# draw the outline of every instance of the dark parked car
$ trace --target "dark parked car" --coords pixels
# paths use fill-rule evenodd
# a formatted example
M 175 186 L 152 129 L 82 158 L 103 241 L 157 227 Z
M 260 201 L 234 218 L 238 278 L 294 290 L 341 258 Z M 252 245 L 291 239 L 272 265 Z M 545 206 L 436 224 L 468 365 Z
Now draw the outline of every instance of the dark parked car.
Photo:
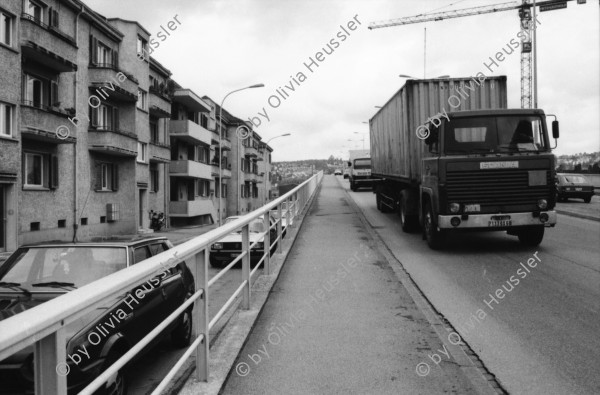
M 222 267 L 226 266 L 242 253 L 242 239 L 241 230 L 228 235 L 217 242 L 212 244 L 209 255 L 209 260 L 212 267 Z M 250 259 L 251 265 L 256 265 L 261 259 L 264 252 L 264 236 L 260 235 L 266 231 L 263 219 L 262 217 L 249 223 L 249 236 L 250 244 L 259 241 L 251 250 Z M 270 232 L 270 239 L 272 244 L 277 235 L 277 230 L 273 227 Z M 234 221 L 240 218 L 239 216 L 234 216 L 226 218 L 225 223 Z M 269 215 L 271 227 L 276 221 L 272 215 Z M 277 245 L 273 245 L 270 251 L 271 255 L 275 250 Z
M 570 198 L 578 198 L 583 199 L 585 203 L 590 203 L 591 199 L 594 194 L 594 187 L 583 175 L 560 173 L 556 175 L 558 179 L 557 188 L 557 201 L 566 201 Z
M 67 353 L 68 368 L 63 366 L 60 371 L 68 372 L 67 381 L 69 393 L 78 392 L 146 335 L 194 293 L 194 278 L 184 262 L 174 266 L 165 263 L 163 272 L 125 294 L 116 296 L 66 327 Z M 120 242 L 84 243 L 52 243 L 24 246 L 15 251 L 0 267 L 0 320 L 7 318 L 142 261 L 171 248 L 172 244 L 165 237 L 152 237 Z M 33 347 L 28 347 L 0 362 L 0 393 L 32 393 L 34 386 Z M 191 337 L 191 307 L 177 319 L 151 344 L 153 345 L 169 334 L 175 347 L 183 347 L 189 344 Z M 121 371 L 110 379 L 101 393 L 124 394 L 127 388 L 125 372 Z

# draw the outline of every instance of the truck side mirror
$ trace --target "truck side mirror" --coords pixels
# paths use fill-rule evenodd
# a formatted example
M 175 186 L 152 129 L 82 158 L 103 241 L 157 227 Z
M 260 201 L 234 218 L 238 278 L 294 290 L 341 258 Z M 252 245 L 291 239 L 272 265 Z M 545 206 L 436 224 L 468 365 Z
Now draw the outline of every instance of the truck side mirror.
M 348 167 L 352 167 L 352 162 L 348 161 L 350 162 L 347 162 Z
M 554 140 L 559 138 L 559 122 L 556 120 L 555 119 L 552 123 L 552 132 Z

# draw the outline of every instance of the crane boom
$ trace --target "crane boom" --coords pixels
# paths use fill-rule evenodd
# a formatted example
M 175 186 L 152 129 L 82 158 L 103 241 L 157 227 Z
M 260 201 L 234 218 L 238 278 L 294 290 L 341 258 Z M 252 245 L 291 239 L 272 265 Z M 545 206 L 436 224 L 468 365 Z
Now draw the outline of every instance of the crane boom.
M 395 19 L 370 23 L 368 28 L 372 29 L 388 27 L 433 21 L 437 21 L 445 19 L 463 17 L 474 15 L 484 14 L 504 11 L 516 9 L 523 7 L 522 4 L 515 2 L 507 2 L 498 4 L 476 7 L 427 14 L 423 14 Z

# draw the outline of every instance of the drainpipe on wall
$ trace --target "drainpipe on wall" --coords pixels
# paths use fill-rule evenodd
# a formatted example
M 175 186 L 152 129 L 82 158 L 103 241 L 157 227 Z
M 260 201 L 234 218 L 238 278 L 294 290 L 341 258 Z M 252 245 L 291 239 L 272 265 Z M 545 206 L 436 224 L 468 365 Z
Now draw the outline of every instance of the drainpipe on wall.
M 73 242 L 77 241 L 77 231 L 78 227 L 77 214 L 77 201 L 78 197 L 77 192 L 77 141 L 75 141 L 73 145 L 73 213 Z M 83 3 L 81 9 L 76 16 L 75 27 L 75 42 L 78 43 L 78 36 L 79 20 L 80 16 L 85 10 Z M 74 104 L 75 112 L 77 112 L 77 75 L 78 71 L 75 71 L 73 83 L 74 99 Z

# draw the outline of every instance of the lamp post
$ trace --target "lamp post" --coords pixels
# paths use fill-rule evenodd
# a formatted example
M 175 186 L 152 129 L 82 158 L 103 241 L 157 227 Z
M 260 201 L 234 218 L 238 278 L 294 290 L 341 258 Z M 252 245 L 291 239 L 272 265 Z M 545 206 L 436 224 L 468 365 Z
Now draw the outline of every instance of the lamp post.
M 354 132 L 354 134 L 361 134 L 362 136 L 362 146 L 363 150 L 365 149 L 364 146 L 364 140 L 365 134 L 369 134 L 367 133 Z M 364 121 L 363 123 L 365 123 Z
M 271 140 L 281 137 L 289 136 L 292 134 L 290 133 L 286 133 L 276 136 L 275 136 L 269 139 L 264 143 L 266 147 L 268 144 Z M 264 182 L 265 186 L 265 203 L 266 205 L 268 192 L 267 187 L 267 181 L 266 178 Z M 267 166 L 265 166 L 265 170 L 267 170 Z M 269 173 L 270 175 L 270 170 Z
M 264 87 L 264 84 L 260 83 L 261 84 L 256 84 L 246 87 L 234 90 L 226 94 L 221 103 L 219 111 L 219 183 L 218 187 L 219 197 L 219 201 L 218 206 L 219 210 L 218 225 L 221 226 L 222 224 L 222 161 L 222 123 L 223 125 L 222 116 L 223 104 L 228 96 L 236 92 L 241 91 L 247 89 Z

